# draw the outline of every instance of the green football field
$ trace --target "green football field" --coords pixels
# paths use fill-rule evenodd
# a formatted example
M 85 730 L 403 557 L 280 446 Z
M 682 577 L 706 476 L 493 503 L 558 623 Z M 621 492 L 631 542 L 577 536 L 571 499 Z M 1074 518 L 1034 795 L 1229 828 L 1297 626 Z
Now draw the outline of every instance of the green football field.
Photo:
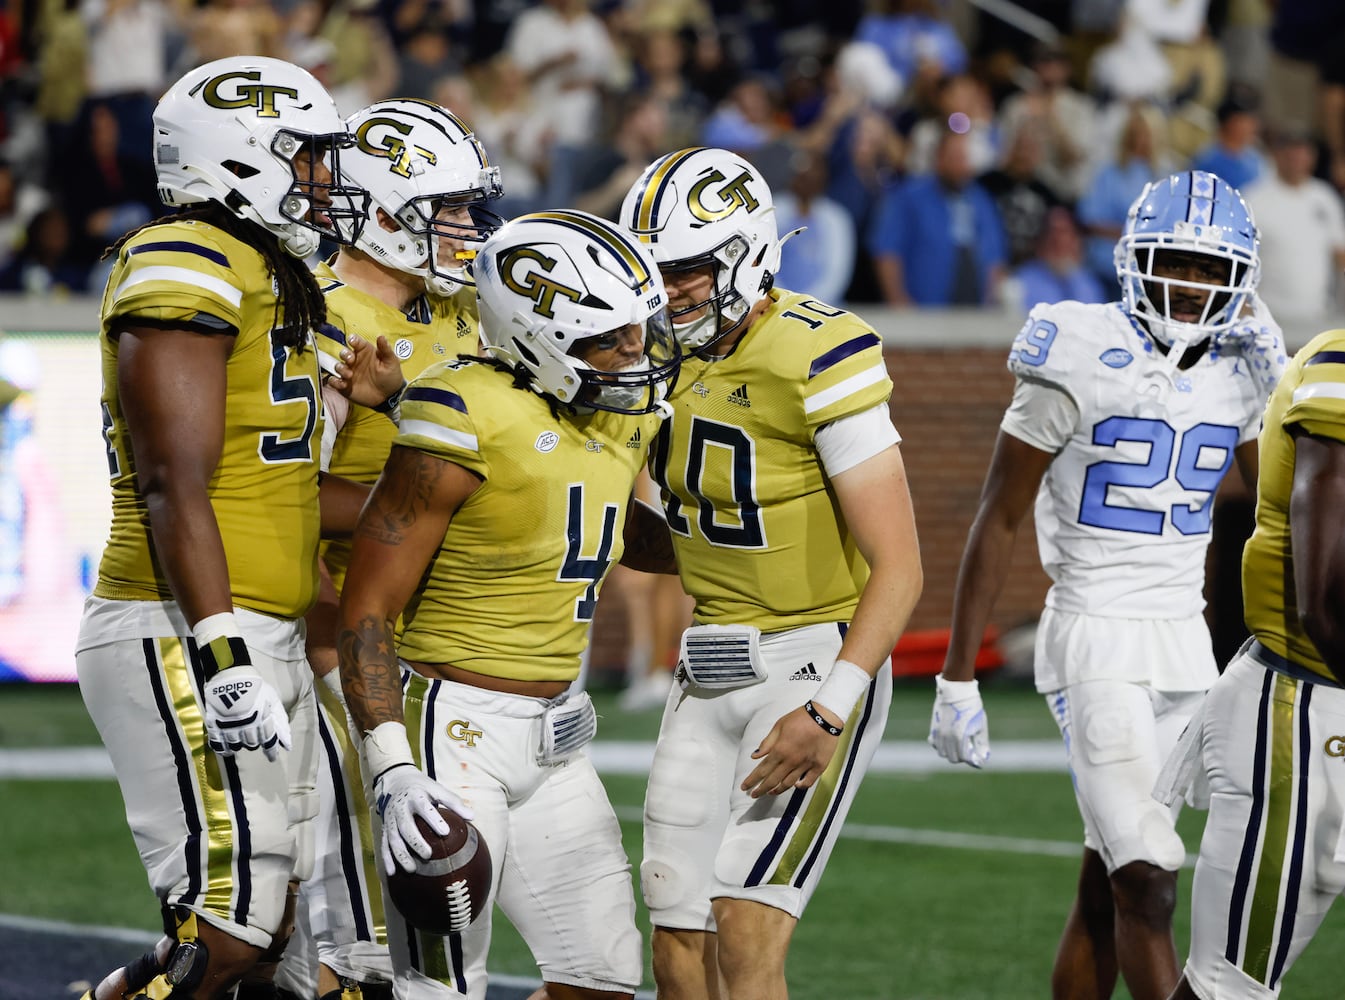
M 788 972 L 792 1000 L 976 1000 L 1016 1000 L 1048 996 L 1051 961 L 1073 891 L 1079 856 L 1080 828 L 1067 775 L 1060 773 L 975 772 L 951 766 L 928 773 L 870 775 L 864 783 L 840 843 L 796 935 Z M 127 830 L 116 785 L 110 780 L 0 780 L 0 913 L 96 925 L 158 930 L 158 913 Z M 0 749 L 90 745 L 98 741 L 74 689 L 0 688 Z M 1055 730 L 1043 703 L 1028 690 L 987 684 L 986 698 L 994 741 L 1052 738 Z M 1285 997 L 1322 998 L 1341 995 L 1333 954 L 1345 945 L 1345 919 L 1335 913 L 1285 982 Z M 918 740 L 927 728 L 930 685 L 899 687 L 887 731 L 888 740 Z M 609 776 L 606 783 L 622 821 L 627 850 L 638 867 L 643 780 L 637 776 Z M 620 714 L 611 695 L 600 695 L 601 735 L 608 739 L 651 740 L 657 727 L 657 713 Z M 499 917 L 491 967 L 496 972 L 536 976 L 524 946 Z M 1178 917 L 1178 949 L 1184 950 L 1188 934 L 1190 869 L 1183 872 Z M 1180 826 L 1190 852 L 1197 850 L 1203 815 L 1187 811 Z

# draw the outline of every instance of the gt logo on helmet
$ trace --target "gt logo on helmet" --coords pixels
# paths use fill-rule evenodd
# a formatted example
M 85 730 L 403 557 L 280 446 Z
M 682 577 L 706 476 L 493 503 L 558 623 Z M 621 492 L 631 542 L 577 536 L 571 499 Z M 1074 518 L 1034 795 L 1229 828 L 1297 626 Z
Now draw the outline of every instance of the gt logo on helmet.
M 437 164 L 437 157 L 434 152 L 414 144 L 408 145 L 399 136 L 409 135 L 413 129 L 411 125 L 386 117 L 373 117 L 362 123 L 355 133 L 357 148 L 370 155 L 385 157 L 391 161 L 391 172 L 405 178 L 411 178 L 413 171 L 413 154 L 417 154 L 430 165 Z M 376 126 L 386 126 L 393 131 L 384 133 L 376 142 L 370 134 Z
M 725 175 L 716 168 L 696 182 L 688 194 L 688 207 L 694 216 L 706 223 L 718 221 L 731 215 L 741 207 L 750 213 L 758 208 L 760 203 L 748 188 L 747 183 L 753 178 L 745 171 L 721 187 L 715 189 L 715 194 L 720 200 L 723 207 L 713 208 L 706 205 L 703 199 L 706 190 L 712 185 L 725 181 Z
M 554 318 L 554 300 L 559 295 L 579 305 L 586 297 L 583 291 L 572 288 L 546 276 L 545 272 L 551 272 L 558 262 L 533 246 L 521 246 L 506 251 L 501 255 L 498 266 L 502 281 L 508 289 L 532 299 L 535 313 L 549 319 Z M 541 269 L 526 269 L 520 278 L 517 272 L 517 265 L 523 261 L 535 261 Z
M 221 109 L 231 109 L 249 107 L 257 109 L 258 117 L 271 118 L 278 117 L 277 97 L 283 95 L 297 102 L 299 97 L 298 89 L 259 83 L 261 71 L 238 71 L 220 75 L 205 82 L 202 97 L 209 106 Z M 220 90 L 231 81 L 251 81 L 247 83 L 239 83 L 234 89 L 235 96 L 227 96 Z

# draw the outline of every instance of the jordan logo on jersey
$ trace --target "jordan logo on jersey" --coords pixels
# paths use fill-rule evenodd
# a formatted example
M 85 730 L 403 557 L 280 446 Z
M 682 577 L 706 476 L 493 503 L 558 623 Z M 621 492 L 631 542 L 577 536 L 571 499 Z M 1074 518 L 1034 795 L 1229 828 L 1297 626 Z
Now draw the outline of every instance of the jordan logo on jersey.
M 801 680 L 816 681 L 820 682 L 822 678 L 811 661 L 790 676 L 789 681 Z
M 729 393 L 728 400 L 734 404 L 746 408 L 750 408 L 751 404 L 748 396 L 746 383 Z
M 637 449 L 641 447 L 642 441 L 641 432 L 639 428 L 637 428 L 626 443 L 626 447 L 630 449 Z

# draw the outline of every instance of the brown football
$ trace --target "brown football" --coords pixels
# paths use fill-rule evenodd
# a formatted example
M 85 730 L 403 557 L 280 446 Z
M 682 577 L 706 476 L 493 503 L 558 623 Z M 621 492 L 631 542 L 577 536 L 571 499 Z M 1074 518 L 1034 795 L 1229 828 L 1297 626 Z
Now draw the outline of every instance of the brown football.
M 442 936 L 463 931 L 483 910 L 490 893 L 492 881 L 492 862 L 485 840 L 475 826 L 447 807 L 440 805 L 438 810 L 449 826 L 449 832 L 442 836 L 432 831 L 421 818 L 415 819 L 420 831 L 432 848 L 432 858 L 420 861 L 417 873 L 408 873 L 395 866 L 387 879 L 388 892 L 393 904 L 405 919 L 417 929 Z

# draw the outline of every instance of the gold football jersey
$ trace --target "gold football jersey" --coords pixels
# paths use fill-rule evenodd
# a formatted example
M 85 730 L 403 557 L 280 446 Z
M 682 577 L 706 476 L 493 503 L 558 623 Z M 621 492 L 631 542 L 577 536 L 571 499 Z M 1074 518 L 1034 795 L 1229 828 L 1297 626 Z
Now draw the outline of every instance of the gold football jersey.
M 409 381 L 433 364 L 463 354 L 476 355 L 479 323 L 475 296 L 470 289 L 449 297 L 421 295 L 404 312 L 340 281 L 325 262 L 314 270 L 327 301 L 328 319 L 316 337 L 319 351 L 337 360 L 349 334 L 356 334 L 372 345 L 380 334 L 387 337 L 399 358 L 404 375 Z M 336 436 L 329 467 L 331 474 L 372 485 L 380 475 L 398 429 L 388 416 L 352 402 L 346 421 Z M 349 562 L 350 544 L 346 539 L 324 541 L 321 553 L 339 591 Z
M 696 599 L 695 619 L 702 624 L 754 624 L 766 631 L 851 619 L 868 572 L 829 489 L 812 437 L 818 427 L 884 403 L 892 391 L 879 336 L 856 316 L 796 293 L 775 290 L 772 304 L 730 354 L 720 359 L 685 359 L 672 401 L 676 415 L 659 433 L 650 468 L 661 488 L 684 588 Z
M 660 420 L 656 415 L 630 416 L 606 412 L 552 415 L 544 398 L 514 387 L 512 376 L 482 362 L 453 360 L 431 367 L 412 383 L 403 397 L 398 445 L 414 448 L 462 466 L 483 478 L 482 486 L 458 509 L 416 595 L 405 610 L 398 652 L 408 660 L 450 664 L 485 675 L 520 680 L 573 680 L 579 673 L 580 659 L 603 579 L 624 550 L 623 527 L 634 484 Z
M 316 352 L 310 343 L 301 352 L 272 341 L 276 291 L 259 252 L 204 221 L 180 221 L 154 226 L 135 235 L 123 246 L 107 283 L 101 307 L 102 412 L 113 498 L 112 530 L 100 567 L 95 595 L 116 600 L 173 600 L 172 593 L 153 550 L 147 507 L 140 493 L 117 388 L 118 342 L 109 332 L 136 320 L 231 327 L 236 333 L 228 361 L 223 449 L 208 490 L 226 553 L 234 605 L 288 619 L 302 617 L 316 597 L 319 524 L 317 462 L 322 420 Z
M 1261 643 L 1269 649 L 1330 679 L 1336 680 L 1300 624 L 1292 583 L 1293 574 L 1289 511 L 1294 475 L 1296 447 L 1292 430 L 1345 442 L 1345 329 L 1321 333 L 1295 355 L 1268 401 L 1259 442 L 1260 462 L 1254 532 L 1244 548 L 1242 570 L 1245 621 Z

